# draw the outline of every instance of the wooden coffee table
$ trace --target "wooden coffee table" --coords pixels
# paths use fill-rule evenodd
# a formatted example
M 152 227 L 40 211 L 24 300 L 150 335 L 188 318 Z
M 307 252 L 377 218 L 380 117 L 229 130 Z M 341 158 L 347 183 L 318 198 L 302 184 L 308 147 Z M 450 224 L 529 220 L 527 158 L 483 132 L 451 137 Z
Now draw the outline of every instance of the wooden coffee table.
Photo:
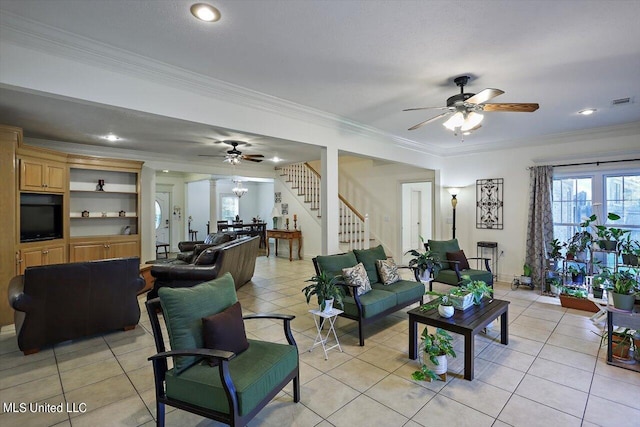
M 421 311 L 419 307 L 409 311 L 409 359 L 416 359 L 418 355 L 418 323 L 443 329 L 447 331 L 464 335 L 465 349 L 464 376 L 465 380 L 474 380 L 474 362 L 475 352 L 474 338 L 476 334 L 500 316 L 501 338 L 501 344 L 508 345 L 508 301 L 494 299 L 486 300 L 479 306 L 472 306 L 464 311 L 456 310 L 452 318 L 443 318 L 438 313 L 437 307 L 428 311 Z

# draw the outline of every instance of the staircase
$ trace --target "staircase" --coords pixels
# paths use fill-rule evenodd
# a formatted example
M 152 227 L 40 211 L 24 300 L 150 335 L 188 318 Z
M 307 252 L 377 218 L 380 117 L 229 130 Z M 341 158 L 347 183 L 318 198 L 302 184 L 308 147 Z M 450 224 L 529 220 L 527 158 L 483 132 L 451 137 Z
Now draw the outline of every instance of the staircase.
M 278 168 L 284 181 L 287 182 L 292 190 L 297 190 L 298 197 L 302 199 L 310 212 L 318 218 L 321 218 L 321 196 L 320 192 L 321 178 L 318 172 L 311 167 L 308 163 L 297 163 Z M 344 250 L 361 249 L 368 249 L 370 245 L 370 241 L 369 220 L 367 215 L 362 215 L 339 194 L 339 240 L 340 244 L 348 248 Z

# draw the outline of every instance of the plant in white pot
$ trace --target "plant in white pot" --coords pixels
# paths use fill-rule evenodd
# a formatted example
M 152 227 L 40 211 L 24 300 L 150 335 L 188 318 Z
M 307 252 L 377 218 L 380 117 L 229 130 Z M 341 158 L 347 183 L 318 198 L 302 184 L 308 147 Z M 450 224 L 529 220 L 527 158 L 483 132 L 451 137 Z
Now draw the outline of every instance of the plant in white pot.
M 431 251 L 426 251 L 421 253 L 414 249 L 406 251 L 405 255 L 408 254 L 412 255 L 414 258 L 410 260 L 408 266 L 416 271 L 416 280 L 428 280 L 431 273 L 435 278 L 441 269 L 442 265 L 437 255 L 433 255 Z
M 434 291 L 428 291 L 424 293 L 427 295 L 434 295 L 439 297 L 432 300 L 425 304 L 420 307 L 422 311 L 427 311 L 437 307 L 439 315 L 444 318 L 448 318 L 452 317 L 455 311 L 454 307 L 449 294 L 444 294 Z
M 423 381 L 428 378 L 432 380 L 441 379 L 441 375 L 446 374 L 447 370 L 447 355 L 457 357 L 453 347 L 452 338 L 444 329 L 436 328 L 435 334 L 429 334 L 426 326 L 421 335 L 421 356 L 422 362 L 419 370 L 415 371 L 412 375 L 413 380 Z
M 324 271 L 310 278 L 307 282 L 313 282 L 301 290 L 305 295 L 308 305 L 312 296 L 316 294 L 320 310 L 324 312 L 331 312 L 333 305 L 338 305 L 343 308 L 343 298 L 345 294 L 343 287 L 338 284 L 342 279 L 342 276 L 330 276 Z

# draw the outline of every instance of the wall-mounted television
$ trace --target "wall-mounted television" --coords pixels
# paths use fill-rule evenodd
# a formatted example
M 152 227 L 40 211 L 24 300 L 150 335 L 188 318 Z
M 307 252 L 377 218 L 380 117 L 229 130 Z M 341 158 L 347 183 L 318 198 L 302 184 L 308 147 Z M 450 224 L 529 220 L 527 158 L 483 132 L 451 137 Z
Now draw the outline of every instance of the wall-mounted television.
M 21 193 L 20 198 L 20 242 L 27 242 L 58 239 L 63 237 L 63 200 L 61 195 Z

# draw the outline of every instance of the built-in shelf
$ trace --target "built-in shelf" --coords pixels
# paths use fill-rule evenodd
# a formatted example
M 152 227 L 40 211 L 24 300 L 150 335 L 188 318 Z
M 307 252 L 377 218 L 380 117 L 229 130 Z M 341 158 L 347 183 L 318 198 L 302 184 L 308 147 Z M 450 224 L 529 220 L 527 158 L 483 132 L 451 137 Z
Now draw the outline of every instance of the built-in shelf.
M 73 189 L 69 191 L 72 193 L 80 193 L 101 194 L 130 194 L 134 195 L 138 194 L 134 191 L 108 191 L 88 190 L 75 190 Z
M 93 212 L 89 213 L 89 216 L 82 216 L 82 212 L 70 212 L 70 219 L 118 219 L 137 218 L 137 212 L 127 212 L 124 216 L 120 216 L 118 212 L 104 212 L 106 213 L 98 212 Z

